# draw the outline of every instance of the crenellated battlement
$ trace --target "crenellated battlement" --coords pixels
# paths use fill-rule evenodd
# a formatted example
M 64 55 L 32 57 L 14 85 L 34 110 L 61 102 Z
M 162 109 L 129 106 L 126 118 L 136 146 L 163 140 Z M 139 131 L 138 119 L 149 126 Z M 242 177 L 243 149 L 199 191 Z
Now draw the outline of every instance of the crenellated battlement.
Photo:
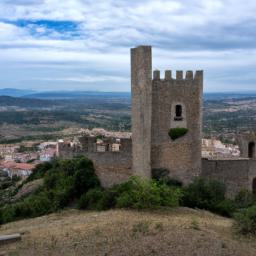
M 174 73 L 170 70 L 165 70 L 165 75 L 163 79 L 161 79 L 161 72 L 158 70 L 154 70 L 153 73 L 153 80 L 161 80 L 168 81 L 175 80 L 179 81 L 184 80 L 189 81 L 201 81 L 203 78 L 203 72 L 202 70 L 196 71 L 194 74 L 193 71 L 186 71 L 184 77 L 184 72 L 180 70 L 177 70 L 176 73 L 176 78 L 172 77 L 172 73 Z

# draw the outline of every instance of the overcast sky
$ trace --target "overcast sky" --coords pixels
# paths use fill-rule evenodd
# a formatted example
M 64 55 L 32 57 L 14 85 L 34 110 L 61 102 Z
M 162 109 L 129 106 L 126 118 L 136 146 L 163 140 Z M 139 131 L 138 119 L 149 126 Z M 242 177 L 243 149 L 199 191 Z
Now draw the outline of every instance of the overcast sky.
M 184 0 L 180 1 L 146 0 L 0 0 L 0 88 L 26 88 L 40 90 L 75 90 L 130 91 L 130 48 L 141 44 L 153 46 L 153 68 L 161 70 L 170 69 L 194 70 L 202 68 L 205 72 L 205 91 L 239 91 L 256 90 L 256 0 Z

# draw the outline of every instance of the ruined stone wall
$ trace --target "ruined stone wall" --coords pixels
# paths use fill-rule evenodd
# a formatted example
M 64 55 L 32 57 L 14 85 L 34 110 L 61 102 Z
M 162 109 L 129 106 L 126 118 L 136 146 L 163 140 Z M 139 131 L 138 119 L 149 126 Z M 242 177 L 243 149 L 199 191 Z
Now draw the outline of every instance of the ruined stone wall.
M 231 198 L 238 192 L 242 189 L 246 189 L 252 192 L 252 186 L 253 180 L 256 176 L 256 160 L 236 159 L 238 160 L 216 160 L 202 159 L 202 177 L 211 179 L 219 181 L 225 184 L 227 189 L 227 196 Z
M 198 176 L 201 171 L 201 146 L 202 110 L 203 71 L 197 71 L 193 77 L 193 71 L 188 71 L 184 79 L 182 71 L 177 71 L 176 75 L 176 79 L 172 78 L 171 71 L 165 71 L 165 79 L 160 79 L 160 71 L 155 71 L 153 76 L 152 87 L 152 146 L 151 150 L 152 168 L 155 169 L 163 168 L 169 170 L 170 176 L 182 181 L 182 182 L 186 184 L 192 180 L 194 176 Z M 189 129 L 186 135 L 173 141 L 168 134 L 169 128 L 175 128 L 177 127 Z M 175 105 L 182 105 L 182 118 L 175 120 Z
M 83 136 L 79 139 L 81 146 L 76 145 L 72 146 L 66 143 L 58 143 L 58 157 L 61 159 L 70 159 L 76 156 L 83 155 L 93 161 L 96 173 L 100 180 L 103 187 L 109 187 L 115 184 L 118 184 L 128 180 L 128 179 L 132 174 L 132 150 L 131 139 L 121 139 L 120 142 L 121 146 L 120 151 L 116 152 L 107 151 L 105 152 L 96 152 L 96 138 Z
M 130 153 L 126 152 L 88 152 L 84 155 L 93 161 L 96 172 L 100 180 L 103 187 L 109 187 L 115 184 L 118 184 L 128 180 L 128 179 L 132 174 L 132 156 L 130 151 Z
M 251 132 L 252 133 L 238 134 L 236 138 L 237 143 L 238 143 L 241 154 L 241 157 L 248 158 L 252 158 L 256 159 L 256 152 L 255 148 L 256 142 L 256 137 L 255 133 Z M 252 143 L 254 144 L 254 148 L 251 156 L 250 157 L 249 150 L 249 144 Z

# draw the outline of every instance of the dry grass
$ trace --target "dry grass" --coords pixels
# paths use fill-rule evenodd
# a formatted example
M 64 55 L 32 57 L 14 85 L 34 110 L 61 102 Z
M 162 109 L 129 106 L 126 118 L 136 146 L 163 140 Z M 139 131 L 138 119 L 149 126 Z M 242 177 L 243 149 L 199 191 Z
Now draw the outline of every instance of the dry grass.
M 0 229 L 0 234 L 7 234 L 19 232 L 23 234 L 22 241 L 13 244 L 5 245 L 0 248 L 0 254 L 7 255 L 52 255 L 56 256 L 61 255 L 112 255 L 117 256 L 158 255 L 191 256 L 232 255 L 251 256 L 256 255 L 256 240 L 240 239 L 232 235 L 232 221 L 212 214 L 204 211 L 200 211 L 184 208 L 178 209 L 139 212 L 124 210 L 115 210 L 100 212 L 69 210 L 43 217 L 16 222 L 4 225 Z

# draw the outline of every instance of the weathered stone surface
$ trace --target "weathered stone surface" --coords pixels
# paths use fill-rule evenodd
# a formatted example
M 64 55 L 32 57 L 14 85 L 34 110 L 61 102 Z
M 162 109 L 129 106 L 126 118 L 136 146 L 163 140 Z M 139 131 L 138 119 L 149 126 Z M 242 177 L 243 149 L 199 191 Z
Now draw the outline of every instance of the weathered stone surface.
M 194 79 L 190 72 L 186 79 L 183 79 L 182 72 L 177 72 L 177 80 L 175 79 L 153 80 L 152 84 L 153 88 L 152 93 L 152 137 L 151 158 L 152 168 L 155 169 L 161 168 L 169 170 L 171 176 L 181 181 L 186 184 L 191 181 L 194 177 L 199 175 L 201 171 L 201 146 L 202 112 L 202 94 L 203 86 L 202 82 L 203 76 Z M 176 128 L 179 127 L 188 129 L 188 133 L 184 136 L 174 141 L 171 140 L 168 134 L 169 128 Z M 182 109 L 182 113 L 180 118 L 176 118 L 175 109 L 177 105 L 180 105 Z
M 241 134 L 237 135 L 237 137 L 236 139 L 240 149 L 241 155 L 243 157 L 247 158 L 251 158 L 256 159 L 256 152 L 255 148 L 256 142 L 256 134 L 254 132 L 250 132 L 250 133 Z M 251 155 L 250 157 L 249 150 L 249 145 L 252 144 L 254 145 L 252 149 Z
M 132 102 L 132 158 L 133 156 L 132 165 L 133 173 L 136 175 L 142 176 L 145 178 L 151 178 L 151 141 L 152 109 L 152 65 L 151 46 L 139 46 L 139 47 L 131 49 L 131 80 Z
M 227 190 L 226 192 L 228 197 L 232 198 L 237 193 L 242 189 L 246 189 L 249 191 L 253 191 L 253 180 L 256 176 L 256 160 L 239 159 L 233 160 L 214 160 L 202 159 L 202 175 L 203 177 L 219 181 L 225 184 Z

